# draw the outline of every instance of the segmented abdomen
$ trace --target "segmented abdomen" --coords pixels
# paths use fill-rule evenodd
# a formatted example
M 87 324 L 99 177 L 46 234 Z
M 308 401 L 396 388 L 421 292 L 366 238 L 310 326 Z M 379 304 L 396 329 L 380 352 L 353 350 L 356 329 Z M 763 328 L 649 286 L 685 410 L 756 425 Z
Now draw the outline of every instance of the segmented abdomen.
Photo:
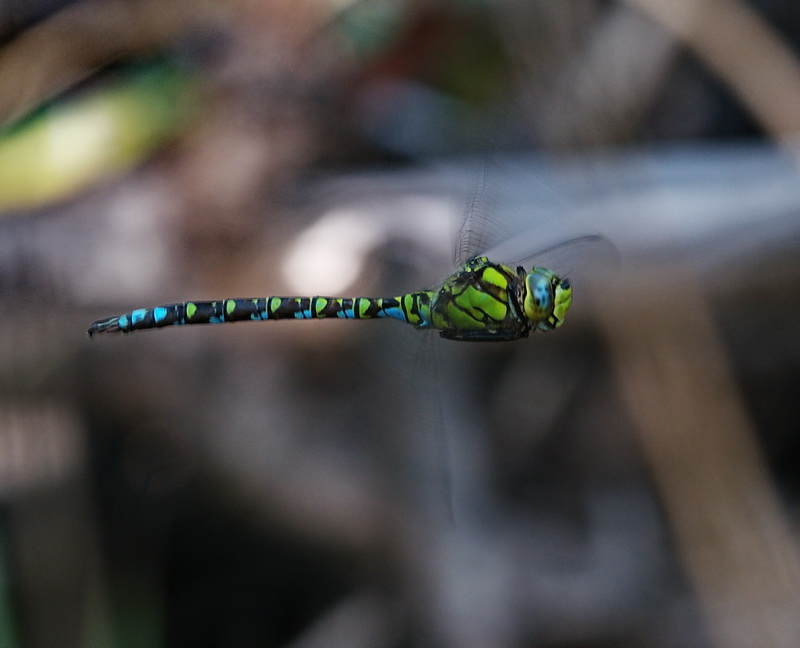
M 102 332 L 124 332 L 175 325 L 210 324 L 250 320 L 257 321 L 288 319 L 317 319 L 328 318 L 357 319 L 392 318 L 421 327 L 429 326 L 429 316 L 430 292 L 416 292 L 393 298 L 277 297 L 242 299 L 227 299 L 209 302 L 184 302 L 160 306 L 150 309 L 139 309 L 123 315 L 94 322 L 88 330 L 89 336 Z

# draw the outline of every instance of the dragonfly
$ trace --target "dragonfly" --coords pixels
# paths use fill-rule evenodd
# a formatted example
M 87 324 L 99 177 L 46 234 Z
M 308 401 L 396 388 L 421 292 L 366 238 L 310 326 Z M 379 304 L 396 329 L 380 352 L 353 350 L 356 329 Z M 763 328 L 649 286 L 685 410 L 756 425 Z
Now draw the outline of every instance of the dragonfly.
M 561 327 L 572 303 L 573 288 L 569 279 L 544 266 L 533 265 L 529 272 L 521 265 L 514 266 L 490 261 L 492 255 L 514 256 L 519 250 L 518 243 L 527 237 L 519 232 L 499 243 L 493 219 L 486 213 L 488 162 L 484 159 L 479 179 L 467 204 L 457 239 L 454 258 L 457 269 L 437 286 L 392 297 L 274 296 L 251 298 L 231 298 L 212 301 L 187 301 L 134 310 L 124 314 L 95 321 L 88 329 L 88 335 L 122 333 L 173 326 L 253 321 L 316 319 L 395 319 L 422 330 L 436 330 L 443 339 L 474 342 L 519 340 L 536 331 L 551 331 Z M 524 259 L 542 260 L 555 253 L 580 249 L 596 260 L 615 253 L 615 247 L 601 234 L 583 234 L 551 245 Z
M 571 305 L 573 288 L 569 280 L 544 267 L 534 266 L 529 270 L 490 261 L 486 256 L 472 256 L 436 288 L 411 292 L 395 297 L 322 297 L 280 296 L 227 299 L 212 301 L 189 301 L 133 310 L 125 314 L 95 321 L 88 329 L 88 335 L 115 333 L 130 333 L 137 330 L 196 324 L 218 324 L 232 322 L 339 318 L 360 320 L 388 318 L 407 323 L 418 329 L 437 330 L 443 339 L 462 341 L 509 341 L 527 337 L 532 331 L 551 331 L 561 326 Z M 596 237 L 585 236 L 554 247 L 561 247 Z

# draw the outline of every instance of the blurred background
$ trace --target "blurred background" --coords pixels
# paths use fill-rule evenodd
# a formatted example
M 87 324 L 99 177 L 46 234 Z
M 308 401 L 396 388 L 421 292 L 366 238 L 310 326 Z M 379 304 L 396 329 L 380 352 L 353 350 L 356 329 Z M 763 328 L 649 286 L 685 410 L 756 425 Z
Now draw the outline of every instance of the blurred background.
M 705 648 L 800 647 L 800 559 L 798 555 L 800 431 L 800 187 L 795 137 L 800 131 L 800 6 L 786 0 L 172 0 L 9 0 L 0 8 L 0 647 L 214 647 Z M 437 285 L 464 256 L 489 250 L 496 261 L 549 264 L 574 284 L 573 310 L 560 330 L 507 344 L 457 344 L 394 322 L 286 322 L 167 329 L 86 339 L 93 320 L 173 301 L 294 294 L 387 296 Z M 536 252 L 585 234 L 603 235 L 597 244 L 566 244 L 541 262 Z

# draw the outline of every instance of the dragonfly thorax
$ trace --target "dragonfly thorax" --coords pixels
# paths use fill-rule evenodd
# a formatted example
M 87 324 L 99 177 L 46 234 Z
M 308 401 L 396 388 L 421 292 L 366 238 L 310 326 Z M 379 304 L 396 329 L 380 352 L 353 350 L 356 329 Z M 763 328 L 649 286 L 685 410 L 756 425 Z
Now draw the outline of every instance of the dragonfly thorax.
M 523 303 L 523 308 L 525 315 L 533 328 L 544 331 L 555 329 L 562 324 L 571 303 L 572 289 L 568 280 L 563 280 L 550 270 L 540 267 L 534 267 L 525 279 L 526 291 Z

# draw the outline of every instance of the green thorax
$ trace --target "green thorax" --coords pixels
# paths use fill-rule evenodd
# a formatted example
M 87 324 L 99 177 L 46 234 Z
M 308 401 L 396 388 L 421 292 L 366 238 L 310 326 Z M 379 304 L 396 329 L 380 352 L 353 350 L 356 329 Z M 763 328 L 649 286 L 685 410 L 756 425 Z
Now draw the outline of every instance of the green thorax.
M 473 257 L 443 282 L 442 286 L 431 294 L 430 311 L 430 323 L 445 338 L 457 340 L 490 341 L 505 341 L 527 336 L 531 329 L 550 330 L 560 326 L 572 300 L 570 284 L 545 268 L 535 267 L 528 274 L 521 266 L 514 270 L 507 266 L 490 262 L 486 257 Z

